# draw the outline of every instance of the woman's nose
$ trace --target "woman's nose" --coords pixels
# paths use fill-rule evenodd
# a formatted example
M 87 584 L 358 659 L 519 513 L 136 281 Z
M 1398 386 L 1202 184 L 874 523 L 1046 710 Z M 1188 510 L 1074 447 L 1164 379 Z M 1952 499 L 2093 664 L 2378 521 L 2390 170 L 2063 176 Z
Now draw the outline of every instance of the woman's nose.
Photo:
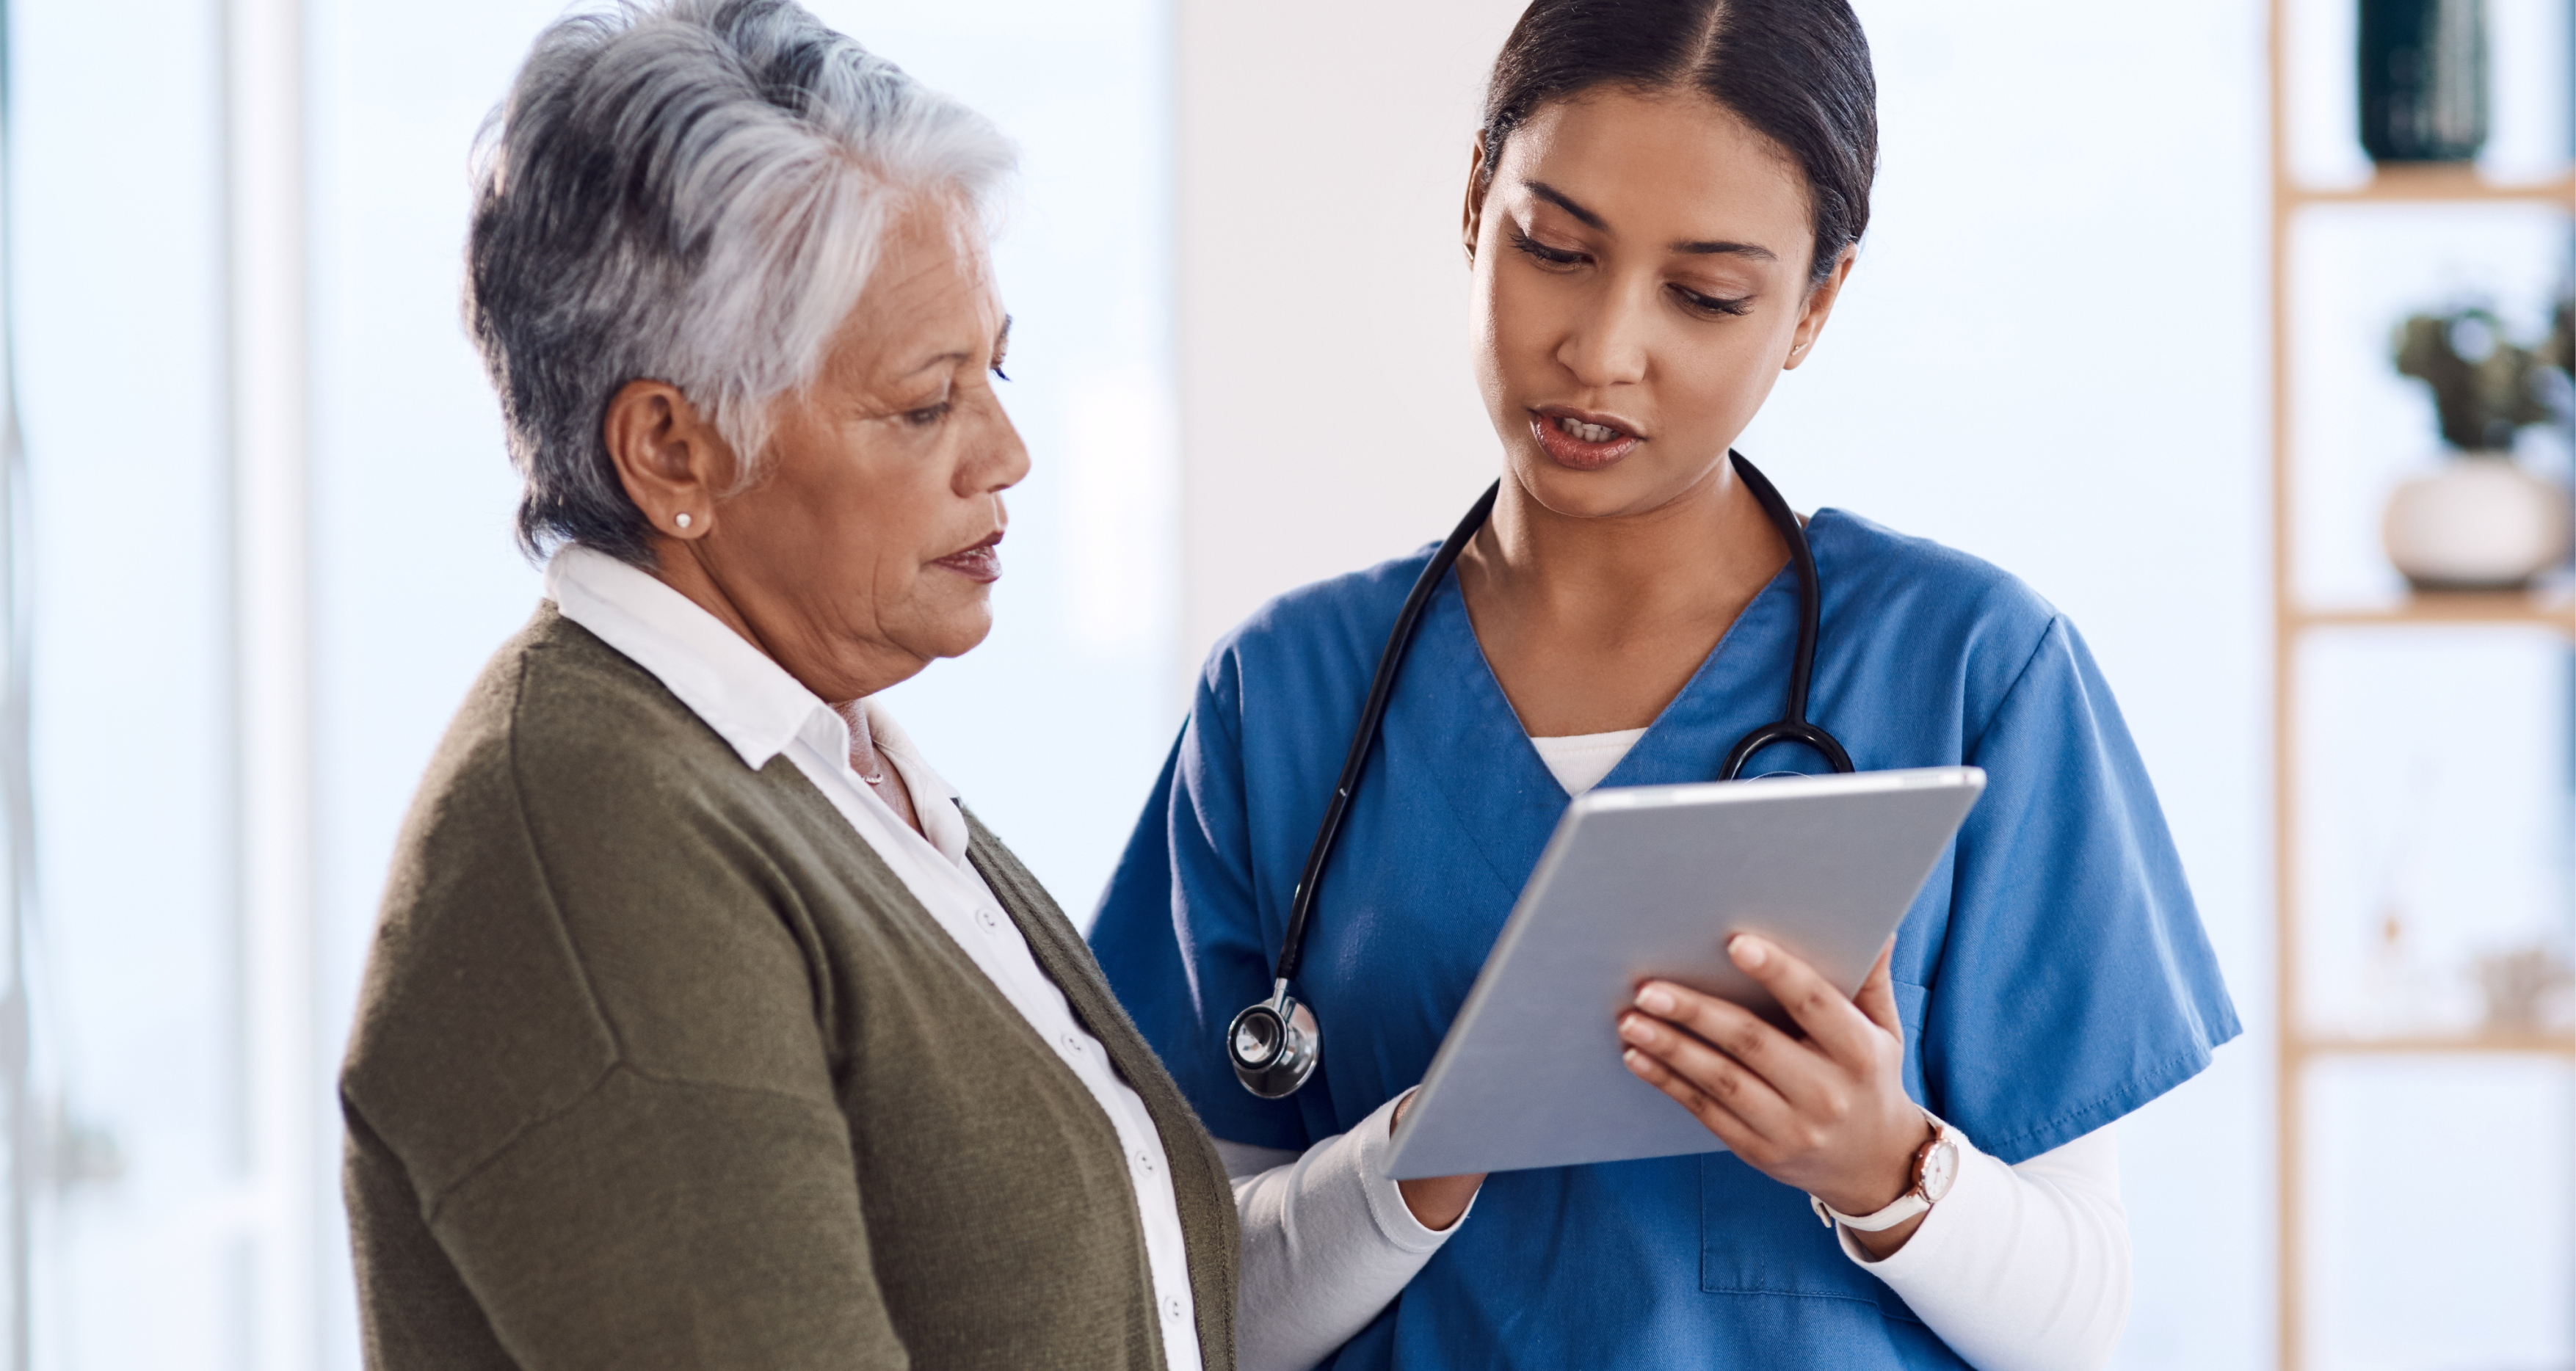
M 1026 446 L 1006 412 L 997 404 L 992 407 L 990 425 L 976 446 L 973 456 L 959 466 L 959 495 L 974 496 L 997 493 L 1016 485 L 1025 478 L 1032 465 Z
M 1652 299 L 1643 291 L 1614 284 L 1593 296 L 1575 317 L 1555 357 L 1586 389 L 1643 381 L 1647 368 Z

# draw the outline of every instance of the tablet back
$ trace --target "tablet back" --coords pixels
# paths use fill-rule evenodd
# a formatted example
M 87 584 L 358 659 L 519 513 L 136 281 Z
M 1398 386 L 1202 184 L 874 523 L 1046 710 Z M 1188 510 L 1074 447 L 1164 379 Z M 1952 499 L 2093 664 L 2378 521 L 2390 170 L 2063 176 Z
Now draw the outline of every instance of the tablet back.
M 1734 1000 L 1785 1026 L 1779 1006 L 1726 958 L 1725 943 L 1737 932 L 1758 932 L 1810 963 L 1847 994 L 1855 992 L 1982 789 L 1984 773 L 1975 767 L 1952 767 L 1740 782 L 1592 790 L 1565 813 L 1393 1140 L 1389 1174 L 1408 1178 L 1611 1161 L 1725 1150 L 1723 1144 L 1681 1106 L 1625 1069 L 1614 1022 L 1641 979 L 1657 976 Z

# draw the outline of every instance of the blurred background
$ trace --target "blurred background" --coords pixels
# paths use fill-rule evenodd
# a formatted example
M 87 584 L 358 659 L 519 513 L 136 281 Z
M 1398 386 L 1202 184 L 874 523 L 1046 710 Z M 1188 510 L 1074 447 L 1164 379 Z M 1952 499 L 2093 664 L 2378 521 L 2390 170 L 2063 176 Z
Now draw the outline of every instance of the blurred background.
M 2155 5 L 1859 0 L 1877 57 L 1886 154 L 1870 236 L 1831 332 L 1741 442 L 1801 508 L 1837 505 L 2001 563 L 2070 613 L 2096 648 L 2149 762 L 2249 1031 L 2210 1071 L 2121 1126 L 2138 1276 L 2121 1368 L 2488 1370 L 2576 1366 L 2576 1042 L 2567 981 L 2576 878 L 2567 532 L 2571 26 L 2562 0 L 2171 0 Z M 514 494 L 492 398 L 456 319 L 469 142 L 555 0 L 6 0 L 6 223 L 14 426 L 5 483 L 8 676 L 0 700 L 13 938 L 0 1033 L 8 1112 L 6 1370 L 349 1371 L 358 1365 L 331 1087 L 394 830 L 464 686 L 539 593 L 507 530 Z M 1090 908 L 1178 725 L 1190 671 L 1213 638 L 1271 594 L 1435 539 L 1492 474 L 1496 449 L 1469 379 L 1458 208 L 1484 68 L 1520 8 L 1514 1 L 808 0 L 826 18 L 988 114 L 1023 148 L 1024 174 L 997 255 L 1015 325 L 1010 406 L 1031 447 L 991 641 L 894 692 L 912 733 L 1073 911 Z

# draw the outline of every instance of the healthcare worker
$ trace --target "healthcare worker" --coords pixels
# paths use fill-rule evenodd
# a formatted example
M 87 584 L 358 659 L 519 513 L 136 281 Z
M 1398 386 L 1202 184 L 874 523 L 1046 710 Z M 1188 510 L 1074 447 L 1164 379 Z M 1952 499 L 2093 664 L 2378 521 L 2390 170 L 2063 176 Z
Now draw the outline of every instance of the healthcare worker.
M 1833 508 L 1797 521 L 1731 448 L 1779 376 L 1811 355 L 1850 273 L 1876 162 L 1874 86 L 1864 37 L 1845 0 L 1536 0 L 1495 63 L 1465 200 L 1475 368 L 1502 452 L 1499 492 L 1441 572 L 1430 550 L 1281 596 L 1216 645 L 1185 728 L 1108 890 L 1092 938 L 1100 964 L 1226 1153 L 1245 1230 L 1239 1326 L 1243 1367 L 2073 1368 L 2102 1363 L 2126 1314 L 2128 1249 L 2112 1123 L 2199 1072 L 2239 1029 L 2146 773 L 2084 640 L 2045 600 L 1996 567 Z M 1780 719 L 1809 609 L 1817 618 L 1806 713 L 1863 770 L 1973 763 L 1988 786 L 1858 996 L 1847 1000 L 1778 948 L 1740 937 L 1730 954 L 1796 1013 L 1796 1036 L 1682 988 L 1649 981 L 1618 1019 L 1628 1068 L 1686 1105 L 1729 1152 L 1401 1183 L 1383 1179 L 1389 1129 L 1431 1061 L 1570 796 L 1592 787 L 1710 780 L 1744 737 Z M 1426 596 L 1325 866 L 1290 991 L 1320 1027 L 1319 1063 L 1296 1090 L 1295 1071 L 1238 1074 L 1231 1020 L 1268 1002 L 1292 902 L 1399 613 L 1419 578 Z M 1742 774 L 1834 769 L 1831 742 L 1762 746 Z

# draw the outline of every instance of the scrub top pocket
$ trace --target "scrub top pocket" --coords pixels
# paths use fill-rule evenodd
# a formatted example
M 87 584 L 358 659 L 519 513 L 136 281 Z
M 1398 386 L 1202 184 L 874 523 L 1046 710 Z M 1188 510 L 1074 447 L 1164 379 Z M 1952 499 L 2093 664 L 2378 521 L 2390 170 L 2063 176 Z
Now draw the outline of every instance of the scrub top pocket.
M 1719 1152 L 1702 1157 L 1700 1288 L 1710 1294 L 1765 1295 L 1847 1300 L 1873 1305 L 1883 1317 L 1919 1324 L 1920 1320 L 1891 1289 L 1845 1255 L 1834 1232 L 1816 1219 L 1804 1193 L 1767 1177 L 1731 1153 Z M 1899 980 L 1893 989 L 1908 1049 L 1907 1086 L 1919 1100 L 1922 1088 L 1918 1043 L 1926 1016 L 1928 993 L 1925 988 Z M 1796 1241 L 1781 1241 L 1789 1232 L 1801 1235 Z
M 1766 1177 L 1729 1152 L 1702 1157 L 1700 1288 L 1707 1294 L 1780 1296 L 1845 1300 L 1874 1306 L 1882 1316 L 1916 1323 L 1921 1322 L 1893 1291 L 1843 1254 L 1835 1234 L 1815 1219 L 1804 1193 Z

